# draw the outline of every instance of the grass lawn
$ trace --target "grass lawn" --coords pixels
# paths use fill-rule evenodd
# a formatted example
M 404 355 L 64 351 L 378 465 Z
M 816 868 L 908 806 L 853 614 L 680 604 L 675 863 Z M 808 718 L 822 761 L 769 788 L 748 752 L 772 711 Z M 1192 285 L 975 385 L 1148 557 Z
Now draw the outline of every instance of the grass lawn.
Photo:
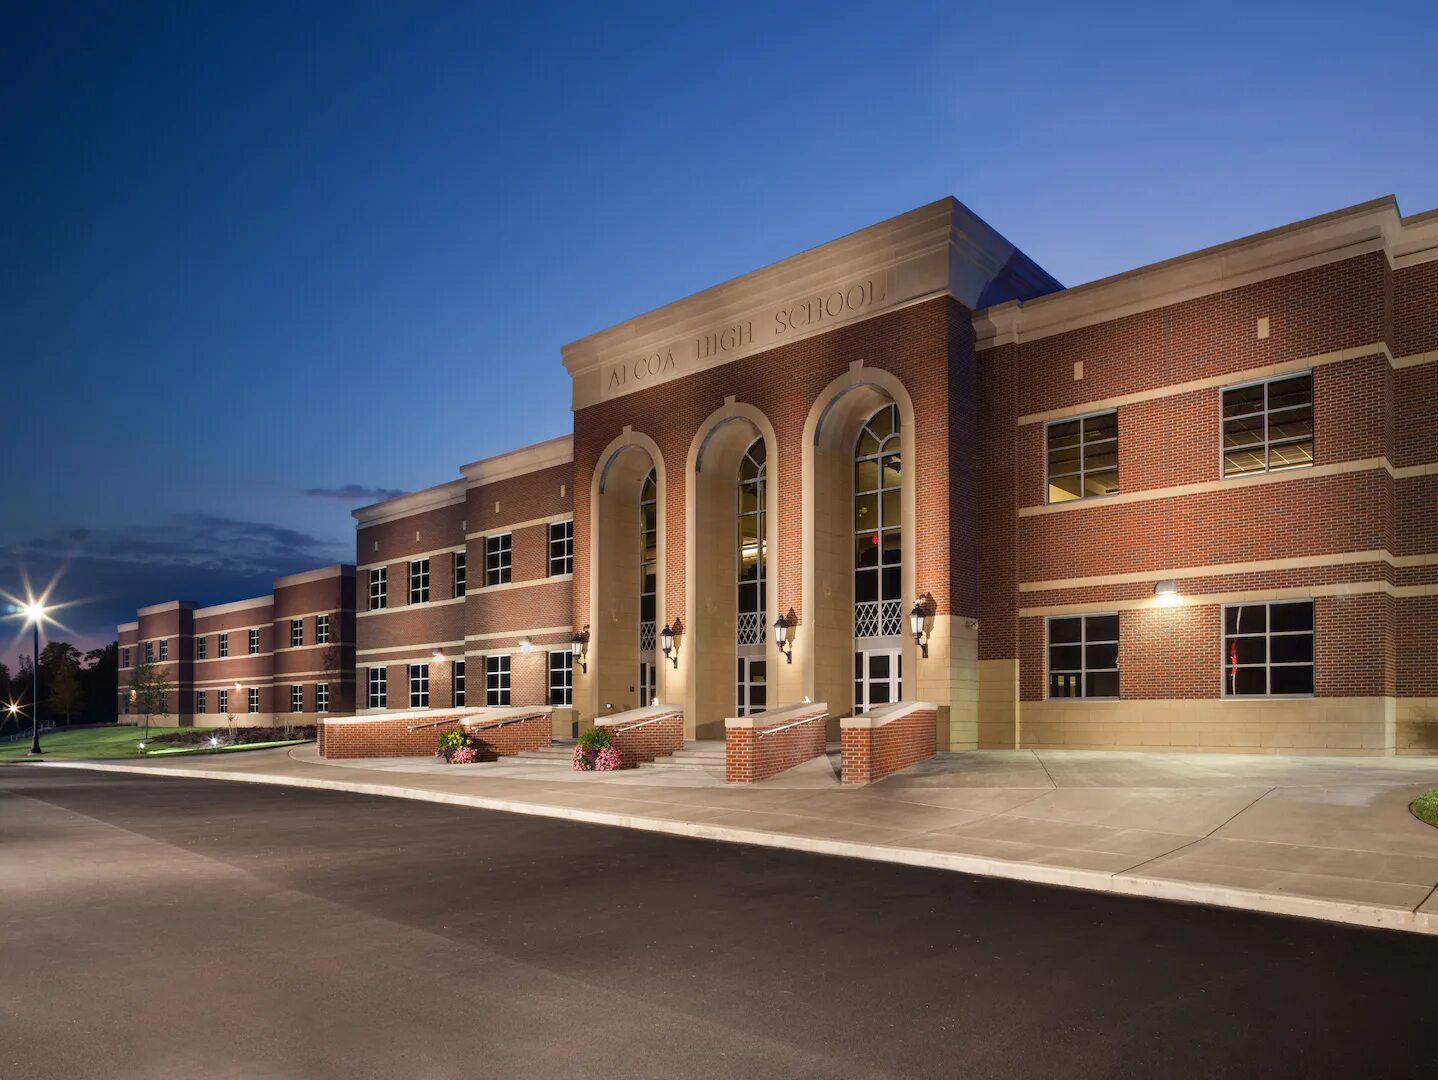
M 137 745 L 144 736 L 144 727 L 117 726 L 42 733 L 41 744 L 45 760 L 100 760 L 131 759 L 180 753 L 214 753 L 210 747 L 187 747 L 155 748 L 155 753 L 140 752 Z M 0 763 L 23 761 L 29 748 L 29 740 L 0 744 Z M 293 744 L 289 742 L 270 742 L 221 748 L 220 752 L 267 748 Z M 151 739 L 157 735 L 192 729 L 150 726 Z
M 1433 826 L 1438 826 L 1438 788 L 1433 788 L 1421 795 L 1411 803 L 1410 809 L 1417 818 Z

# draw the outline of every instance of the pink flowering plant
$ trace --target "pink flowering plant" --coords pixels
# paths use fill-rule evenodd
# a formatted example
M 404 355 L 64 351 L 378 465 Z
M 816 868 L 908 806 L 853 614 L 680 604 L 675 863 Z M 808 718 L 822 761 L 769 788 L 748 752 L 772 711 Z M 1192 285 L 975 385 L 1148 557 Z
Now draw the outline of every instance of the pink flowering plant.
M 436 756 L 449 764 L 467 764 L 479 760 L 479 752 L 472 737 L 465 731 L 457 729 L 441 733 Z
M 612 771 L 620 768 L 621 760 L 618 749 L 612 746 L 600 749 L 595 755 L 593 767 L 595 771 Z
M 612 745 L 612 735 L 607 728 L 594 728 L 583 733 L 573 752 L 572 761 L 573 768 L 577 771 L 610 771 L 620 768 L 621 760 L 618 749 Z

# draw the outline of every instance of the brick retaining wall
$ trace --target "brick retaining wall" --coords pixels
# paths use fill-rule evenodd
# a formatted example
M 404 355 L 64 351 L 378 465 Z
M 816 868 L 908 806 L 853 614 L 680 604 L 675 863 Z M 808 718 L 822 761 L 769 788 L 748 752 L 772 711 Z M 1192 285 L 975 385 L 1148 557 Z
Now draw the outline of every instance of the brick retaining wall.
M 481 758 L 489 760 L 547 746 L 551 740 L 551 716 L 548 708 L 518 717 L 501 727 L 485 727 L 495 721 L 473 713 L 454 713 L 453 722 L 411 730 L 418 725 L 431 725 L 449 718 L 428 713 L 384 718 L 340 719 L 326 721 L 320 728 L 318 743 L 320 755 L 332 759 L 432 755 L 437 751 L 440 735 L 462 723 L 473 736 Z
M 596 721 L 596 726 L 603 727 L 611 732 L 613 746 L 619 750 L 622 768 L 631 768 L 683 749 L 684 741 L 684 714 L 682 710 L 676 710 L 654 718 L 635 718 L 625 721 L 622 714 Z
M 889 722 L 872 727 L 841 727 L 842 766 L 842 782 L 846 784 L 873 783 L 936 754 L 936 711 L 932 706 L 913 710 Z
M 796 723 L 800 716 L 789 716 L 765 727 L 726 727 L 726 783 L 753 783 L 766 779 L 826 753 L 828 712 L 816 713 L 808 722 Z

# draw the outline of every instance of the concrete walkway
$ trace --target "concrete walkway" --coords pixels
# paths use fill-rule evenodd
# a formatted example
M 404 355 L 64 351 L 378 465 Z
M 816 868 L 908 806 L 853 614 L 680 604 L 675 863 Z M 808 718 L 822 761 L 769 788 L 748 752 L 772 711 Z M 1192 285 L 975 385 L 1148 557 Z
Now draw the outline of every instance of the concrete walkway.
M 1059 751 L 990 751 L 944 754 L 871 787 L 842 788 L 832 759 L 819 759 L 765 783 L 736 788 L 703 771 L 645 769 L 603 774 L 503 762 L 449 767 L 426 757 L 328 763 L 309 747 L 125 764 L 54 765 L 316 787 L 460 804 L 693 836 L 948 869 L 984 875 L 1438 934 L 1438 830 L 1413 818 L 1406 807 L 1417 794 L 1438 784 L 1438 760 L 1430 758 L 1342 758 Z

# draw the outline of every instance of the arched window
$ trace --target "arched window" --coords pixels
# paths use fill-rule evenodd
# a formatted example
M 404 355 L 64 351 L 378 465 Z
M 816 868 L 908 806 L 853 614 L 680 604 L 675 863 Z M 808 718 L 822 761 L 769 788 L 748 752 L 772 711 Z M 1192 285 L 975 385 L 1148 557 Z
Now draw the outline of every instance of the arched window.
M 642 708 L 654 702 L 656 688 L 656 641 L 657 525 L 657 491 L 656 472 L 652 467 L 645 478 L 641 488 L 639 504 L 639 641 L 640 660 L 638 677 L 639 685 L 639 703 Z
M 737 481 L 737 644 L 742 646 L 761 644 L 765 641 L 767 556 L 766 533 L 766 448 L 763 438 L 758 438 L 748 448 L 739 462 Z
M 855 549 L 854 568 L 855 638 L 895 637 L 901 635 L 903 627 L 901 482 L 902 468 L 899 413 L 896 404 L 890 404 L 873 413 L 857 437 L 854 459 L 854 519 Z

